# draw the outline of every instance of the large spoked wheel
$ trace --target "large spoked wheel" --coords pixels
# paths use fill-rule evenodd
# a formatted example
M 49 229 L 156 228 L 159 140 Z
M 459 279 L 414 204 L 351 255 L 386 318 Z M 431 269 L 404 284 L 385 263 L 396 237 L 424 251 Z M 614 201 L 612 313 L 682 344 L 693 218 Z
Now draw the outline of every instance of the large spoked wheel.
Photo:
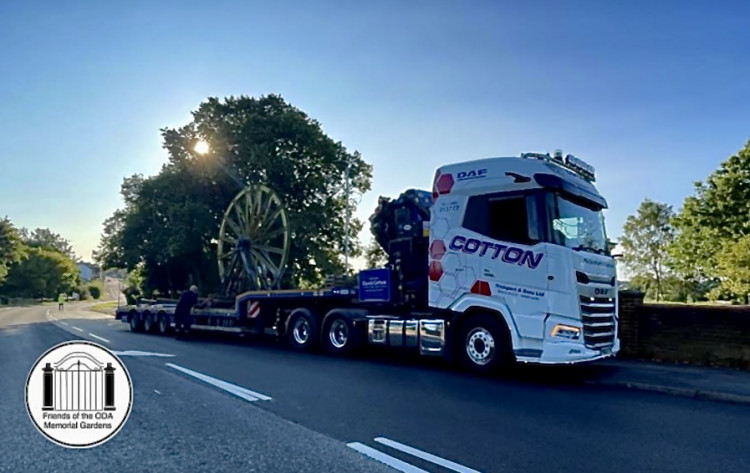
M 325 350 L 329 353 L 336 355 L 350 354 L 356 351 L 359 347 L 360 341 L 350 320 L 340 315 L 334 315 L 326 319 L 323 330 L 323 342 Z
M 318 323 L 316 319 L 310 311 L 306 309 L 296 309 L 290 316 L 288 327 L 288 337 L 290 345 L 296 350 L 305 351 L 311 350 L 317 345 L 318 335 Z
M 488 314 L 477 314 L 464 322 L 459 339 L 459 353 L 462 363 L 468 370 L 480 374 L 493 374 L 508 368 L 512 365 L 513 359 L 509 334 L 503 323 L 493 316 Z
M 218 264 L 226 294 L 231 295 L 237 294 L 250 290 L 265 290 L 277 288 L 281 281 L 289 256 L 291 238 L 288 214 L 277 194 L 264 185 L 250 185 L 243 190 L 232 200 L 224 214 L 220 230 L 218 244 Z

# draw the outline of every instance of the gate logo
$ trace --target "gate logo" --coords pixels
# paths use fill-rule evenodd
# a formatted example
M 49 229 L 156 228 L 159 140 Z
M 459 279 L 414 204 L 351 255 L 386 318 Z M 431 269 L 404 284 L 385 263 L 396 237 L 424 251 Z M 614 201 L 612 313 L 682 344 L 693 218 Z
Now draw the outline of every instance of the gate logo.
M 26 384 L 26 406 L 33 425 L 49 440 L 61 446 L 72 448 L 88 448 L 102 444 L 118 433 L 128 419 L 132 407 L 133 391 L 130 375 L 121 360 L 105 347 L 88 341 L 74 341 L 62 343 L 50 349 L 37 360 L 29 373 Z

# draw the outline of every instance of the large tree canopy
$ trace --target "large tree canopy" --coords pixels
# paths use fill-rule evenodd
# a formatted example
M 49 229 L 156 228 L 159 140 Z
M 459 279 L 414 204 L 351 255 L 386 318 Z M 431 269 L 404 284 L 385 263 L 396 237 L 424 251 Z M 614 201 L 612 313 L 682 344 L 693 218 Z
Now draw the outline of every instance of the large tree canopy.
M 658 302 L 664 293 L 664 284 L 668 271 L 668 255 L 667 250 L 674 236 L 674 230 L 671 224 L 674 213 L 671 206 L 646 199 L 641 204 L 636 214 L 628 217 L 624 226 L 624 233 L 620 242 L 624 249 L 623 262 L 636 279 L 652 288 Z
M 8 270 L 11 265 L 21 260 L 25 253 L 25 247 L 18 232 L 9 219 L 6 217 L 0 220 L 0 284 L 2 284 L 8 274 Z
M 696 182 L 695 187 L 695 194 L 685 199 L 683 208 L 674 223 L 679 235 L 670 249 L 674 262 L 674 266 L 680 275 L 692 281 L 703 281 L 715 278 L 719 280 L 724 290 L 743 297 L 748 295 L 735 292 L 746 286 L 727 275 L 739 275 L 742 271 L 732 271 L 731 265 L 739 266 L 746 263 L 743 258 L 735 258 L 735 251 L 730 246 L 737 245 L 750 235 L 750 141 L 744 148 L 721 164 L 718 170 L 711 174 L 705 182 Z
M 43 297 L 53 298 L 60 292 L 70 293 L 79 283 L 79 270 L 75 263 L 68 257 L 57 251 L 33 247 L 28 250 L 28 255 L 11 267 L 7 279 L 1 289 L 3 293 L 14 296 L 39 298 Z
M 341 143 L 333 140 L 324 133 L 319 123 L 278 96 L 272 95 L 259 98 L 241 97 L 224 99 L 210 98 L 193 113 L 193 120 L 182 128 L 161 130 L 169 160 L 158 175 L 146 178 L 138 175 L 125 179 L 121 190 L 126 205 L 106 221 L 97 257 L 106 267 L 141 268 L 147 289 L 170 290 L 180 289 L 192 281 L 214 289 L 218 283 L 215 243 L 223 213 L 231 200 L 247 183 L 264 183 L 276 191 L 289 211 L 292 240 L 289 268 L 284 285 L 318 283 L 324 275 L 344 272 L 342 255 L 345 238 L 345 218 L 348 205 L 351 211 L 357 200 L 345 195 L 342 183 L 349 164 L 352 194 L 369 191 L 372 169 L 357 153 L 349 153 Z M 203 140 L 209 148 L 199 155 L 194 146 Z M 362 223 L 353 219 L 351 234 L 356 236 Z
M 32 231 L 22 228 L 20 232 L 23 240 L 29 247 L 42 248 L 58 252 L 75 261 L 76 257 L 69 241 L 58 234 L 46 228 L 38 228 Z

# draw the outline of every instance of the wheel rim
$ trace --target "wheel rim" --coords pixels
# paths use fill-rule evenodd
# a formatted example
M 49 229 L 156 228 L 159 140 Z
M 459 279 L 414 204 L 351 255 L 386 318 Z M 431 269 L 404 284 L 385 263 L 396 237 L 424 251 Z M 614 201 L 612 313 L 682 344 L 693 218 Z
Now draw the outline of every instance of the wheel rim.
M 241 191 L 230 203 L 224 214 L 220 229 L 217 252 L 219 271 L 228 294 L 236 294 L 250 290 L 264 290 L 278 287 L 288 260 L 291 240 L 288 214 L 277 194 L 264 185 L 250 185 Z
M 166 317 L 162 316 L 159 320 L 159 330 L 162 332 L 166 332 L 167 326 Z
M 144 321 L 144 327 L 147 331 L 151 329 L 152 327 L 152 317 L 151 315 L 147 315 Z
M 466 351 L 471 361 L 478 365 L 485 365 L 491 362 L 495 354 L 495 340 L 491 333 L 487 330 L 481 327 L 477 327 L 470 331 L 466 340 Z
M 332 345 L 337 348 L 343 348 L 347 344 L 348 340 L 348 327 L 345 321 L 339 319 L 335 319 L 331 325 L 329 332 L 329 338 Z
M 136 315 L 131 315 L 130 322 L 130 327 L 132 328 L 136 328 L 137 326 L 137 319 Z
M 306 318 L 300 316 L 295 323 L 293 329 L 293 335 L 295 342 L 302 345 L 306 344 L 309 339 L 310 333 L 310 324 Z

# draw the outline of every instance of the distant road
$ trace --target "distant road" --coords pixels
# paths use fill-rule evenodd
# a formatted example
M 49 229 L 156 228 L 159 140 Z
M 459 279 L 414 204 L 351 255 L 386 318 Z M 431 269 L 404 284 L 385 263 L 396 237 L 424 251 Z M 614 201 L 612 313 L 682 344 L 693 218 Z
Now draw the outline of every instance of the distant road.
M 44 307 L 0 311 L 0 392 L 4 400 L 0 405 L 0 471 L 164 471 L 352 472 L 387 471 L 380 460 L 404 471 L 459 472 L 662 472 L 750 471 L 750 407 L 578 384 L 564 380 L 574 369 L 528 370 L 528 375 L 506 379 L 482 379 L 454 372 L 432 362 L 340 358 L 297 353 L 273 345 L 203 339 L 186 341 L 129 332 L 126 325 L 101 314 L 70 310 L 62 314 Z M 104 446 L 84 451 L 68 451 L 51 444 L 35 431 L 23 408 L 23 385 L 30 366 L 41 353 L 58 342 L 77 338 L 93 340 L 120 352 L 135 383 L 134 411 L 122 432 Z M 545 377 L 554 372 L 554 382 Z

